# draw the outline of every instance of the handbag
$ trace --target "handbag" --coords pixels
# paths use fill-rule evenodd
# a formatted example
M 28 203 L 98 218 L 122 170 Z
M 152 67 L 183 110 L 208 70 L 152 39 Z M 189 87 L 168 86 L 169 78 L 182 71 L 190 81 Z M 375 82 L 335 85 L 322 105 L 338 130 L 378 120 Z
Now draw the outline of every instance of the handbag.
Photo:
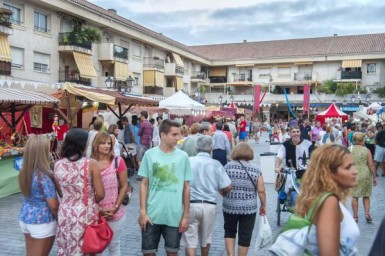
M 86 225 L 83 237 L 83 244 L 81 249 L 84 254 L 91 254 L 100 253 L 105 250 L 112 240 L 113 236 L 113 232 L 112 230 L 103 216 L 99 214 L 98 221 L 96 222 L 94 221 L 88 224 L 88 205 L 87 182 L 87 170 L 86 165 L 87 159 L 84 164 L 84 187 L 83 191 L 84 195 L 84 203 L 86 210 L 85 221 Z
M 319 202 L 319 207 L 321 207 L 326 198 L 332 194 L 331 191 L 323 194 L 319 195 L 313 203 L 308 213 L 305 218 L 299 216 L 294 214 L 291 215 L 288 222 L 284 226 L 281 234 L 279 234 L 276 240 L 269 250 L 273 255 L 280 256 L 303 255 L 312 255 L 307 251 L 308 245 L 308 237 L 310 229 L 312 225 L 311 221 L 315 208 Z
M 120 189 L 120 185 L 118 171 L 117 173 L 118 165 L 118 157 L 115 157 L 115 168 L 117 177 L 118 187 L 118 194 L 119 196 Z M 129 190 L 133 190 L 129 187 L 128 189 L 128 193 L 126 193 L 122 202 L 122 205 L 127 206 L 130 200 L 130 198 L 128 194 L 129 192 L 133 192 Z
M 248 176 L 256 191 L 257 191 L 257 188 L 255 183 L 254 183 L 252 178 L 249 173 L 244 166 L 240 161 L 241 160 L 237 160 L 237 161 L 242 167 L 244 169 Z

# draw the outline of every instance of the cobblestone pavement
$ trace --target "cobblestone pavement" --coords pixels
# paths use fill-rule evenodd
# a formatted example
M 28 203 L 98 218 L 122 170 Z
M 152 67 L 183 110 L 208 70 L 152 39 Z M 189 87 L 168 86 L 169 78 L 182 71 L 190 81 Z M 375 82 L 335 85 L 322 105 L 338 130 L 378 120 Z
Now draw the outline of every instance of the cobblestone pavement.
M 18 216 L 22 201 L 21 193 L 0 199 L 0 255 L 25 255 L 25 249 L 24 238 L 20 230 L 18 222 Z M 364 217 L 364 212 L 360 201 L 359 221 L 358 223 L 361 233 L 361 235 L 358 246 L 359 250 L 359 255 L 367 255 L 369 251 L 381 220 L 384 216 L 385 200 L 384 193 L 385 177 L 378 177 L 378 186 L 373 190 L 371 214 L 374 220 L 374 224 L 366 224 Z M 134 187 L 134 195 L 130 204 L 126 207 L 127 213 L 126 221 L 121 239 L 121 245 L 122 255 L 141 255 L 141 236 L 137 222 L 139 211 L 139 200 L 138 195 L 139 187 L 139 183 L 134 176 L 131 180 Z M 219 256 L 226 255 L 224 244 L 223 219 L 221 208 L 221 199 L 219 198 L 215 228 L 213 236 L 213 242 L 211 246 L 210 255 Z M 266 184 L 267 204 L 267 214 L 274 236 L 280 232 L 280 227 L 277 227 L 275 210 L 276 206 L 276 194 L 272 184 Z M 267 140 L 262 136 L 260 145 L 250 140 L 250 142 L 255 152 L 255 162 L 260 163 L 259 154 L 270 150 L 267 142 L 263 142 Z M 254 246 L 257 224 L 254 230 L 254 234 L 249 255 L 268 255 L 266 249 L 255 252 Z M 165 255 L 163 247 L 163 242 L 161 241 L 158 255 Z M 282 220 L 283 224 L 287 220 L 289 213 L 282 213 Z M 56 254 L 56 244 L 51 252 L 51 256 Z M 184 255 L 184 251 L 182 248 L 179 255 Z M 350 209 L 350 201 L 347 202 Z

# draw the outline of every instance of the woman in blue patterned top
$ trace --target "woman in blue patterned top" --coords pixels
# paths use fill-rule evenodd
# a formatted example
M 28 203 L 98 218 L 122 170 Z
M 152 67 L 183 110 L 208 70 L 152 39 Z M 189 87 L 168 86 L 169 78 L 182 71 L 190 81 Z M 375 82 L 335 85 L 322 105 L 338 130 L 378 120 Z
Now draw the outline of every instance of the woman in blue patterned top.
M 227 255 L 231 256 L 235 256 L 235 239 L 238 231 L 238 256 L 246 256 L 249 248 L 258 208 L 257 203 L 257 193 L 261 203 L 259 210 L 259 215 L 266 215 L 266 197 L 263 179 L 260 168 L 250 161 L 255 157 L 252 148 L 246 142 L 241 142 L 236 145 L 231 155 L 232 161 L 228 163 L 225 167 L 226 172 L 231 180 L 233 190 L 223 195 L 223 212 L 224 218 L 225 240 Z
M 20 212 L 19 221 L 21 229 L 25 236 L 26 246 L 26 255 L 48 255 L 51 249 L 55 239 L 56 227 L 56 217 L 59 204 L 57 199 L 55 186 L 53 180 L 51 179 L 52 175 L 50 168 L 49 147 L 50 147 L 49 140 L 45 137 L 40 135 L 29 138 L 25 149 L 23 159 L 23 166 L 19 175 L 19 183 L 21 191 L 25 196 L 23 204 Z

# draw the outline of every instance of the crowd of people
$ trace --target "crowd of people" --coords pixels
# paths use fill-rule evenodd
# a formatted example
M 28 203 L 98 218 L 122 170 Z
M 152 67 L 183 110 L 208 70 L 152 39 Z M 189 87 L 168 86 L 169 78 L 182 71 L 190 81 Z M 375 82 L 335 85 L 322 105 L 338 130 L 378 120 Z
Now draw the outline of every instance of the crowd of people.
M 120 255 L 120 235 L 126 216 L 123 200 L 128 190 L 128 165 L 141 177 L 139 215 L 138 223 L 141 230 L 143 254 L 149 256 L 157 253 L 160 237 L 164 238 L 167 255 L 177 255 L 181 244 L 185 247 L 185 255 L 193 256 L 199 248 L 202 255 L 209 255 L 215 221 L 218 193 L 223 197 L 224 239 L 228 256 L 247 255 L 257 215 L 266 215 L 266 196 L 261 168 L 253 162 L 254 153 L 247 140 L 253 137 L 258 144 L 261 132 L 268 131 L 270 141 L 281 142 L 274 170 L 279 173 L 283 163 L 289 164 L 297 170 L 297 177 L 302 179 L 301 192 L 296 202 L 296 213 L 304 217 L 316 198 L 325 191 L 332 193 L 319 208 L 312 221 L 316 226 L 315 234 L 320 255 L 338 255 L 342 247 L 353 246 L 349 251 L 354 253 L 354 242 L 358 239 L 358 199 L 362 198 L 367 223 L 371 223 L 370 202 L 372 186 L 376 184 L 376 168 L 380 164 L 385 177 L 385 132 L 380 122 L 374 125 L 366 122 L 355 123 L 351 120 L 342 123 L 336 118 L 322 125 L 319 121 L 293 119 L 287 122 L 275 121 L 269 126 L 245 117 L 221 119 L 211 123 L 205 120 L 188 126 L 168 119 L 149 119 L 149 114 L 144 110 L 139 116 L 124 117 L 115 124 L 107 125 L 101 115 L 92 120 L 88 131 L 75 127 L 66 134 L 61 150 L 60 157 L 51 172 L 48 141 L 43 136 L 33 136 L 28 140 L 24 155 L 24 164 L 19 177 L 20 188 L 25 197 L 19 218 L 21 228 L 26 240 L 27 255 L 48 255 L 56 239 L 59 255 L 82 255 L 83 234 L 85 226 L 100 215 L 106 218 L 115 235 L 107 248 L 108 255 Z M 123 147 L 131 145 L 133 149 L 129 163 L 121 157 Z M 353 198 L 352 203 L 353 217 L 343 203 L 349 195 L 351 189 Z M 83 203 L 86 195 L 87 206 Z M 238 243 L 238 253 L 234 252 Z

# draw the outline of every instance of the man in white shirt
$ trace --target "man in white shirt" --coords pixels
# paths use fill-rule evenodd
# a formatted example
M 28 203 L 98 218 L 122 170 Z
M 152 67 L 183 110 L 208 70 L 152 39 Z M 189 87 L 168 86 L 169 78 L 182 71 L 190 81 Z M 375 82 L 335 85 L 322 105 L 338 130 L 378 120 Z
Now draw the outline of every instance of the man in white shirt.
M 152 146 L 154 147 L 159 146 L 160 142 L 159 129 L 159 127 L 163 120 L 162 117 L 158 116 L 156 119 L 156 121 L 153 126 L 153 133 Z

